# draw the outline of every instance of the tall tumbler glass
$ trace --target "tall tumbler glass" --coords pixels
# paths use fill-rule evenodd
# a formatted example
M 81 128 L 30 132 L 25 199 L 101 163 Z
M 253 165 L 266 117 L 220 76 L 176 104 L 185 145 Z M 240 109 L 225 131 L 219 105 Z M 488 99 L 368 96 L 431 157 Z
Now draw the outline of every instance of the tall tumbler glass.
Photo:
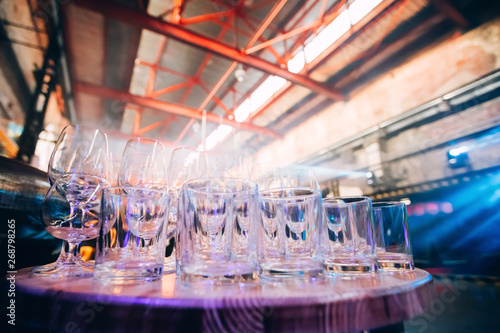
M 304 188 L 279 188 L 259 191 L 259 198 L 261 219 L 259 235 L 259 257 L 261 273 L 264 278 L 301 276 L 314 277 L 321 272 L 321 264 L 319 254 L 319 224 L 321 220 L 321 195 L 318 189 Z
M 328 276 L 345 275 L 371 275 L 377 271 L 377 263 L 375 253 L 374 233 L 372 215 L 372 205 L 370 197 L 340 197 L 324 199 L 322 204 L 324 215 L 324 224 L 321 231 L 321 244 L 323 259 L 323 268 L 324 274 Z
M 208 177 L 209 169 L 208 162 L 208 158 L 205 152 L 200 151 L 197 147 L 184 146 L 173 149 L 167 169 L 167 183 L 171 188 L 171 195 L 169 218 L 169 222 L 167 238 L 167 245 L 174 238 L 174 248 L 171 254 L 165 258 L 165 269 L 171 271 L 175 271 L 177 266 L 176 258 L 179 247 L 179 243 L 175 237 L 177 222 L 179 218 L 178 205 L 178 199 L 182 185 L 188 180 Z
M 168 219 L 169 202 L 170 196 L 168 191 L 149 188 L 125 187 L 106 188 L 102 193 L 101 212 L 99 222 L 99 234 L 97 243 L 94 278 L 119 283 L 156 280 L 162 278 Z
M 190 180 L 182 186 L 179 201 L 179 220 L 177 226 L 177 238 L 180 244 L 177 255 L 178 271 L 186 281 L 194 281 L 199 278 L 205 278 L 221 281 L 251 281 L 257 277 L 257 218 L 258 214 L 257 203 L 257 188 L 255 184 L 245 180 L 233 178 L 210 178 Z
M 379 268 L 383 271 L 410 271 L 414 269 L 413 258 L 407 219 L 408 219 L 406 205 L 401 202 L 374 202 L 372 210 L 373 212 L 375 231 L 376 251 Z

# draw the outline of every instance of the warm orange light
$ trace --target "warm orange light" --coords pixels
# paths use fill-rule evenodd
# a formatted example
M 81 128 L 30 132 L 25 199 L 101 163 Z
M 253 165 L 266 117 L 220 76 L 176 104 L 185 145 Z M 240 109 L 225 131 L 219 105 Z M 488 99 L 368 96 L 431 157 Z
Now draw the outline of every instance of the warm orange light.
M 81 246 L 80 251 L 81 259 L 85 261 L 90 260 L 94 252 L 94 248 L 90 246 Z

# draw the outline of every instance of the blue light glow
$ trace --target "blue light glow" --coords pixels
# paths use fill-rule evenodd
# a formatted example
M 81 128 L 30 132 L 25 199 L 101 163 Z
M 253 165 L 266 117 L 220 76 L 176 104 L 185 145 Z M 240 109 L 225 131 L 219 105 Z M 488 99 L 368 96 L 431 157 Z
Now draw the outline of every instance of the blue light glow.
M 460 155 L 461 154 L 465 153 L 469 151 L 469 147 L 467 146 L 463 146 L 461 147 L 452 149 L 449 151 L 449 155 L 456 157 Z

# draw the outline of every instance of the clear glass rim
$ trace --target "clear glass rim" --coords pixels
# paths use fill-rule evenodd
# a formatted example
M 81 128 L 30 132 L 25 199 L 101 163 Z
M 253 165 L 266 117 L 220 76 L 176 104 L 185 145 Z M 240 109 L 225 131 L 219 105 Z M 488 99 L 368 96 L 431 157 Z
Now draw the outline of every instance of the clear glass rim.
M 156 185 L 165 188 L 163 189 L 159 189 L 143 187 L 140 187 L 140 185 L 134 186 L 115 186 L 111 187 L 103 188 L 103 196 L 106 195 L 117 197 L 127 197 L 131 196 L 130 191 L 146 190 L 150 192 L 154 192 L 162 195 L 163 196 L 167 196 L 172 193 L 172 187 L 167 185 L 157 184 L 140 184 L 143 185 Z
M 161 147 L 161 150 L 164 150 L 164 145 L 159 141 L 154 139 L 143 137 L 135 137 L 137 138 L 133 138 L 127 141 L 127 146 L 130 146 L 134 148 L 137 148 L 137 145 L 142 144 L 159 145 L 157 146 Z
M 330 207 L 346 207 L 349 205 L 346 203 L 342 200 L 331 198 L 324 198 L 322 201 L 323 206 Z
M 394 208 L 405 208 L 406 206 L 406 204 L 402 202 L 396 201 L 381 201 L 377 202 L 373 202 L 372 205 L 372 209 L 377 210 L 387 209 Z
M 69 124 L 63 128 L 58 137 L 55 143 L 62 141 L 63 137 L 68 136 L 74 139 L 76 136 L 74 135 L 78 133 L 89 134 L 94 134 L 93 139 L 88 139 L 84 137 L 79 139 L 79 140 L 88 142 L 92 142 L 97 140 L 101 140 L 107 144 L 107 137 L 106 133 L 99 129 L 78 124 Z M 95 135 L 96 132 L 100 136 Z
M 198 147 L 192 146 L 182 146 L 175 148 L 172 151 L 172 155 L 174 151 L 183 151 L 181 150 L 187 151 L 200 152 L 200 149 Z
M 336 196 L 338 197 L 326 198 L 329 199 L 342 201 L 345 205 L 361 204 L 363 203 L 370 204 L 372 203 L 371 198 L 366 196 Z
M 199 178 L 191 179 L 185 182 L 181 187 L 180 191 L 188 191 L 193 193 L 206 194 L 222 195 L 227 194 L 246 193 L 251 192 L 257 192 L 257 185 L 252 181 L 240 178 L 228 177 L 209 177 L 205 178 Z M 220 189 L 207 191 L 194 188 L 194 184 L 209 184 L 212 182 L 233 182 L 238 183 L 242 185 L 243 189 L 235 190 L 228 186 L 224 187 L 223 185 Z M 227 191 L 221 190 L 226 189 Z
M 278 201 L 281 200 L 298 199 L 302 199 L 312 197 L 316 197 L 321 191 L 318 189 L 307 187 L 279 187 L 281 188 L 276 188 L 259 191 L 259 199 L 266 200 L 274 200 Z M 290 195 L 271 197 L 273 196 L 268 197 L 264 195 L 276 192 L 281 192 L 288 191 L 293 190 L 306 191 L 311 193 L 306 194 Z

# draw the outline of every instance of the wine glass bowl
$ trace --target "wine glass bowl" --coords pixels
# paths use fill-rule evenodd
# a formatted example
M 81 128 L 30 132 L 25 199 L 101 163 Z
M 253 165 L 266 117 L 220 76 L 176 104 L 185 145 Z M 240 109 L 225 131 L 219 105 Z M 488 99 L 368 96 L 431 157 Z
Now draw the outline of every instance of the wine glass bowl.
M 119 186 L 127 187 L 131 187 L 142 184 L 166 184 L 165 151 L 164 146 L 159 142 L 155 140 L 138 137 L 128 141 L 123 153 L 117 182 Z
M 45 197 L 42 203 L 42 217 L 46 227 L 46 231 L 54 237 L 67 241 L 69 244 L 69 250 L 65 257 L 64 262 L 50 270 L 43 273 L 61 276 L 88 276 L 92 275 L 92 269 L 83 265 L 78 254 L 79 246 L 82 241 L 96 238 L 99 234 L 98 219 L 100 204 L 100 194 L 101 190 L 110 184 L 104 179 L 93 176 L 74 174 L 69 174 L 62 176 L 56 180 Z
M 49 181 L 51 185 L 61 176 L 65 174 L 85 174 L 97 176 L 103 178 L 107 178 L 108 174 L 108 154 L 107 137 L 103 132 L 97 129 L 93 129 L 78 125 L 69 125 L 63 129 L 57 141 L 49 162 L 48 173 Z

